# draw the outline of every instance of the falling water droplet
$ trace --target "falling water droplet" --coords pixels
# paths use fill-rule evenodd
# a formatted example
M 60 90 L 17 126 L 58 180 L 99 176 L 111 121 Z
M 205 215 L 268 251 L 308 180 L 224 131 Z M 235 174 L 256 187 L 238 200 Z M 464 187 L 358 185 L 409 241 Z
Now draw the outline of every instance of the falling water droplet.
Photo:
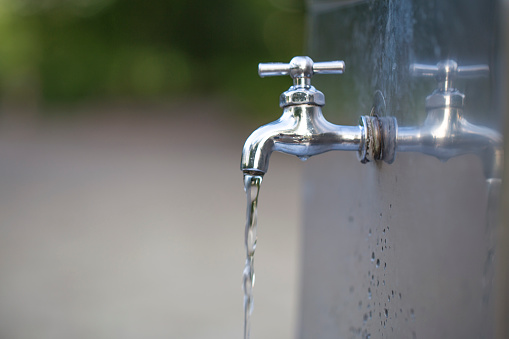
M 309 157 L 307 156 L 298 156 L 301 161 L 305 161 L 308 160 Z
M 372 263 L 375 259 L 375 254 L 376 253 L 372 252 L 371 259 Z
M 388 309 L 384 309 L 384 313 L 386 318 L 388 318 Z
M 380 259 L 377 259 L 376 264 L 377 269 L 380 265 Z
M 372 295 L 371 288 L 368 288 L 368 299 L 371 299 L 372 297 Z

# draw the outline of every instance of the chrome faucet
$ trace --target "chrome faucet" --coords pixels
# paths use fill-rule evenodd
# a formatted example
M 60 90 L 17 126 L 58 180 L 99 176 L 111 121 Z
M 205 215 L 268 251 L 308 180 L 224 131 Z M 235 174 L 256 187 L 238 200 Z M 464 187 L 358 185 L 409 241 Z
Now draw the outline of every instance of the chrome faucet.
M 487 127 L 470 124 L 463 116 L 463 110 L 465 95 L 459 91 L 452 85 L 456 77 L 471 78 L 489 75 L 489 69 L 488 65 L 458 66 L 454 60 L 446 60 L 434 65 L 412 64 L 409 71 L 415 76 L 434 77 L 438 83 L 438 88 L 426 98 L 426 106 L 427 116 L 422 127 L 399 127 L 397 132 L 396 151 L 419 152 L 434 156 L 444 161 L 456 156 L 474 153 L 482 158 L 486 179 L 500 179 L 503 166 L 503 137 L 496 131 Z
M 409 70 L 415 75 L 424 76 L 434 76 L 438 82 L 438 87 L 426 100 L 427 117 L 422 127 L 398 127 L 396 117 L 380 117 L 375 114 L 360 117 L 360 124 L 356 126 L 343 126 L 330 123 L 323 116 L 321 108 L 325 103 L 324 95 L 311 85 L 311 77 L 315 74 L 342 74 L 346 65 L 341 61 L 319 62 L 315 63 L 308 57 L 295 57 L 288 63 L 277 63 L 259 64 L 259 75 L 263 77 L 267 76 L 290 75 L 294 84 L 280 96 L 280 106 L 284 109 L 280 119 L 256 129 L 247 139 L 242 152 L 241 169 L 244 173 L 262 175 L 267 172 L 271 153 L 277 151 L 294 155 L 304 160 L 311 156 L 333 150 L 357 151 L 359 160 L 364 163 L 374 160 L 383 160 L 388 163 L 393 163 L 396 152 L 418 152 L 434 156 L 443 161 L 459 155 L 473 153 L 478 154 L 483 160 L 486 178 L 491 179 L 500 179 L 503 165 L 502 136 L 494 130 L 469 123 L 463 116 L 463 107 L 465 95 L 454 88 L 452 83 L 455 77 L 474 77 L 486 74 L 489 70 L 486 65 L 458 67 L 455 61 L 447 60 L 434 66 L 413 64 Z
M 332 150 L 338 150 L 357 151 L 362 162 L 370 161 L 371 150 L 369 138 L 373 125 L 377 125 L 378 119 L 373 117 L 362 117 L 360 126 L 343 126 L 330 123 L 323 116 L 321 107 L 325 104 L 324 94 L 311 85 L 311 77 L 315 74 L 342 74 L 346 65 L 341 61 L 319 62 L 315 63 L 309 57 L 299 56 L 294 58 L 288 63 L 277 63 L 259 64 L 259 73 L 261 77 L 269 76 L 290 75 L 293 80 L 293 85 L 280 96 L 280 105 L 283 109 L 283 114 L 278 120 L 263 126 L 254 131 L 247 139 L 243 149 L 241 161 L 241 170 L 247 173 L 263 174 L 268 171 L 269 159 L 273 151 L 277 151 L 294 155 L 304 160 L 312 156 Z M 382 150 L 379 144 L 374 159 L 382 159 Z M 386 161 L 390 157 L 385 157 Z

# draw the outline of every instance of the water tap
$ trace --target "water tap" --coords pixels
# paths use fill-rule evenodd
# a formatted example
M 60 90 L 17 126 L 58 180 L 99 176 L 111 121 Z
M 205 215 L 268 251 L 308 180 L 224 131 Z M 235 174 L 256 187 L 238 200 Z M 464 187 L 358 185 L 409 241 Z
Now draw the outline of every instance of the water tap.
M 262 175 L 268 171 L 269 159 L 273 151 L 277 151 L 297 156 L 304 160 L 314 155 L 334 150 L 357 151 L 360 162 L 366 162 L 372 160 L 384 160 L 390 163 L 394 157 L 396 120 L 392 118 L 380 118 L 373 116 L 362 116 L 359 126 L 344 126 L 332 124 L 325 119 L 322 113 L 322 107 L 325 103 L 324 94 L 311 85 L 311 77 L 316 74 L 343 74 L 346 64 L 342 61 L 314 62 L 311 58 L 304 56 L 296 56 L 288 63 L 263 63 L 259 64 L 258 72 L 261 77 L 271 76 L 288 75 L 293 79 L 293 86 L 280 95 L 280 107 L 284 109 L 282 116 L 277 120 L 261 127 L 256 130 L 248 137 L 243 148 L 241 163 L 241 170 L 245 173 Z M 383 124 L 381 119 L 388 119 Z
M 503 137 L 496 131 L 486 127 L 469 123 L 463 115 L 465 95 L 455 88 L 453 83 L 456 78 L 472 78 L 489 75 L 489 67 L 484 65 L 460 66 L 453 60 L 446 60 L 434 65 L 414 64 L 410 65 L 410 73 L 416 76 L 434 77 L 438 84 L 437 89 L 426 98 L 426 107 L 427 116 L 422 127 L 400 127 L 397 132 L 396 151 L 419 152 L 434 156 L 443 161 L 456 156 L 473 153 L 479 155 L 483 161 L 485 175 L 487 179 L 501 179 L 503 164 Z

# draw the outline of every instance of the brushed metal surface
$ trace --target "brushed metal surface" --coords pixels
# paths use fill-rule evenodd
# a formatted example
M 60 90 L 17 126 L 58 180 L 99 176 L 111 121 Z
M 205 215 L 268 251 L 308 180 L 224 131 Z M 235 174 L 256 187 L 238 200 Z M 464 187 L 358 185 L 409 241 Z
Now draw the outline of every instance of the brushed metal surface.
M 500 188 L 486 181 L 481 160 L 473 155 L 462 155 L 444 162 L 425 154 L 399 153 L 394 164 L 373 162 L 363 165 L 356 162 L 353 154 L 338 152 L 323 155 L 305 164 L 303 212 L 304 216 L 300 316 L 298 334 L 303 338 L 495 338 L 495 303 L 499 295 L 494 288 L 497 229 L 496 217 Z M 412 63 L 432 64 L 451 58 L 464 65 L 488 65 L 491 73 L 487 78 L 456 80 L 455 85 L 465 96 L 464 114 L 468 121 L 500 131 L 503 112 L 500 106 L 501 80 L 499 30 L 499 4 L 495 1 L 465 1 L 383 0 L 353 3 L 343 7 L 341 2 L 310 1 L 309 9 L 309 54 L 313 59 L 333 60 L 339 57 L 348 65 L 348 71 L 340 78 L 317 78 L 315 84 L 327 97 L 327 114 L 331 122 L 344 125 L 353 125 L 360 115 L 369 114 L 377 93 L 384 95 L 386 116 L 396 116 L 399 126 L 421 125 L 426 118 L 425 99 L 436 87 L 435 80 L 416 77 L 408 70 Z M 508 257 L 496 258 L 504 263 Z

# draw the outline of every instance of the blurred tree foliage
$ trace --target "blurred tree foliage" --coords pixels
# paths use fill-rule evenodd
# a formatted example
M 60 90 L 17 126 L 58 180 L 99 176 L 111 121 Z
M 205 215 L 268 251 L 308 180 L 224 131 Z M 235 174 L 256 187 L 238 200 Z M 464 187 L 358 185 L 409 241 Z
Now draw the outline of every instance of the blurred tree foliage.
M 46 104 L 90 100 L 106 100 L 112 98 L 127 98 L 138 100 L 165 98 L 175 99 L 198 95 L 216 95 L 234 97 L 256 108 L 265 108 L 267 100 L 275 110 L 279 93 L 291 84 L 289 79 L 259 79 L 257 75 L 257 63 L 263 61 L 288 61 L 295 55 L 302 54 L 304 38 L 304 0 L 206 0 L 202 1 L 184 0 L 0 0 L 0 88 L 3 95 L 11 100 L 23 100 L 34 97 Z

